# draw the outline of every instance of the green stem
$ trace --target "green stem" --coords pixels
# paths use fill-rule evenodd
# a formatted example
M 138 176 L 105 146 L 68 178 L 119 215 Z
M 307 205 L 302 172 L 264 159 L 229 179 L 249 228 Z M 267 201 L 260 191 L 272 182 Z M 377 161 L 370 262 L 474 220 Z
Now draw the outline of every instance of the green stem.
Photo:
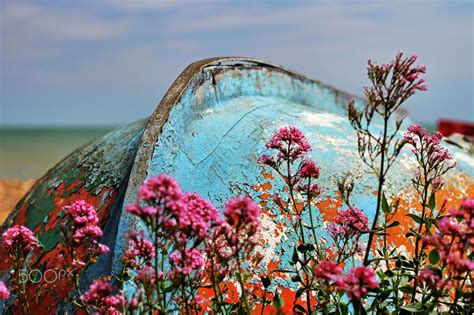
M 379 181 L 378 185 L 377 196 L 376 212 L 373 220 L 372 227 L 370 232 L 366 250 L 363 263 L 366 267 L 369 263 L 369 260 L 372 243 L 374 238 L 374 234 L 377 227 L 378 218 L 380 213 L 380 209 L 382 197 L 382 192 L 385 176 L 384 177 L 385 169 L 385 158 L 386 142 L 389 116 L 385 112 L 384 117 L 384 128 L 382 141 L 381 146 L 381 157 L 380 168 L 378 176 Z

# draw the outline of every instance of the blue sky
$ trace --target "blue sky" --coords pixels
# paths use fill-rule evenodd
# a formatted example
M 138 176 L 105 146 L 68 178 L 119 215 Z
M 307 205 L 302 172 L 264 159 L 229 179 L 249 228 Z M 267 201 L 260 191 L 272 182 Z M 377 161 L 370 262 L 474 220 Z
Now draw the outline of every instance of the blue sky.
M 420 62 L 428 66 L 427 80 L 430 90 L 416 95 L 406 103 L 413 120 L 434 123 L 441 117 L 474 121 L 473 86 L 473 6 L 471 1 L 214 1 L 112 1 L 1 1 L 0 92 L 0 125 L 95 125 L 124 124 L 150 115 L 176 76 L 191 62 L 212 56 L 235 55 L 254 57 L 271 61 L 331 84 L 359 96 L 367 83 L 365 66 L 367 58 L 387 62 L 400 49 L 408 54 L 415 53 L 420 56 Z

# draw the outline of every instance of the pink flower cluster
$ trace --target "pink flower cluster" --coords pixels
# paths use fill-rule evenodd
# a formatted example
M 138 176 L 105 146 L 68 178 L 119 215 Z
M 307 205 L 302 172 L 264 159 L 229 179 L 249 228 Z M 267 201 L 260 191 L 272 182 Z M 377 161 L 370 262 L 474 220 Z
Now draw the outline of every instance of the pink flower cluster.
M 376 281 L 375 276 L 373 269 L 366 267 L 362 265 L 351 269 L 347 275 L 336 278 L 336 285 L 341 288 L 347 295 L 351 301 L 358 301 L 367 295 L 371 291 L 378 289 L 380 284 Z
M 78 200 L 70 205 L 63 207 L 63 211 L 70 217 L 72 221 L 71 221 L 73 233 L 72 237 L 76 243 L 80 243 L 82 241 L 87 238 L 91 238 L 91 239 L 102 236 L 102 232 L 101 228 L 97 224 L 99 223 L 99 219 L 96 213 L 96 209 L 88 204 L 83 200 Z
M 441 144 L 441 140 L 443 136 L 439 132 L 435 131 L 431 136 L 425 128 L 417 124 L 413 125 L 409 126 L 408 131 L 404 135 L 404 141 L 409 144 L 413 145 L 413 152 L 416 154 L 426 154 L 427 158 L 434 161 L 443 161 L 452 160 L 453 158 L 450 154 L 447 148 L 444 148 Z
M 3 282 L 4 281 L 0 281 L 0 300 L 5 300 L 9 298 L 10 294 L 9 290 L 8 289 Z
M 134 268 L 139 269 L 143 267 L 143 265 L 147 265 L 151 264 L 151 260 L 155 257 L 155 252 L 154 245 L 148 240 L 144 237 L 144 232 L 138 233 L 135 231 L 131 231 L 129 234 L 129 246 L 122 257 L 122 261 L 129 266 Z
M 213 207 L 213 205 L 206 201 L 200 196 L 194 193 L 189 193 L 183 194 L 179 185 L 173 178 L 165 174 L 160 174 L 152 177 L 141 186 L 139 193 L 140 201 L 135 204 L 127 205 L 126 209 L 130 213 L 138 216 L 150 224 L 159 226 L 171 234 L 179 230 L 181 235 L 204 237 L 207 233 L 210 223 L 218 218 L 218 210 Z M 146 206 L 141 206 L 140 202 L 145 202 Z
M 431 246 L 439 252 L 442 261 L 449 269 L 453 273 L 459 274 L 474 271 L 474 263 L 470 258 L 470 253 L 474 244 L 474 199 L 470 198 L 463 201 L 459 209 L 451 209 L 448 215 L 436 222 L 436 227 L 438 232 L 431 235 L 425 236 L 423 240 L 425 244 Z
M 260 240 L 258 230 L 261 224 L 260 219 L 260 209 L 257 203 L 250 198 L 240 196 L 228 199 L 224 212 L 224 220 L 221 219 L 216 225 L 209 240 L 206 240 L 206 252 L 208 259 L 206 268 L 214 279 L 218 279 L 232 273 L 239 268 L 239 266 L 244 260 L 251 264 L 254 259 L 258 261 L 258 257 L 252 254 L 252 250 Z
M 234 226 L 241 226 L 245 227 L 249 230 L 249 234 L 255 234 L 260 224 L 259 218 L 260 216 L 260 209 L 256 202 L 250 198 L 246 196 L 242 197 L 240 196 L 229 199 L 226 203 L 224 214 L 226 220 L 229 225 Z
M 178 278 L 186 277 L 194 271 L 201 271 L 200 274 L 205 264 L 205 261 L 203 257 L 203 253 L 199 250 L 195 248 L 191 249 L 187 248 L 183 251 L 176 251 L 170 254 L 169 257 L 171 264 L 171 269 L 170 274 L 171 278 L 179 277 Z
M 62 259 L 70 259 L 66 262 L 66 268 L 71 271 L 74 277 L 79 277 L 79 272 L 89 264 L 94 262 L 97 257 L 110 251 L 106 245 L 100 243 L 95 239 L 103 235 L 102 229 L 98 226 L 99 220 L 95 208 L 87 203 L 83 200 L 79 200 L 62 208 L 65 214 L 67 220 L 61 223 L 61 228 L 66 245 L 64 250 L 66 255 Z M 81 246 L 85 250 L 78 250 Z
M 314 161 L 306 155 L 311 151 L 311 146 L 302 132 L 302 131 L 293 126 L 289 126 L 278 129 L 273 136 L 270 141 L 266 143 L 266 147 L 273 150 L 277 150 L 276 155 L 272 156 L 264 154 L 257 160 L 260 164 L 269 166 L 278 172 L 283 178 L 287 184 L 293 188 L 310 201 L 321 194 L 321 189 L 314 181 L 320 177 L 320 169 Z M 297 164 L 294 170 L 290 169 L 293 164 Z M 299 159 L 299 164 L 295 163 Z M 284 163 L 286 161 L 289 163 Z
M 368 100 L 373 103 L 378 103 L 387 98 L 387 97 L 392 91 L 384 90 L 383 87 L 387 86 L 386 82 L 395 82 L 397 85 L 397 98 L 395 101 L 399 104 L 417 91 L 424 91 L 428 89 L 424 79 L 420 76 L 426 72 L 426 66 L 414 66 L 414 64 L 418 58 L 415 54 L 407 58 L 403 56 L 403 52 L 399 52 L 396 56 L 394 60 L 387 64 L 378 65 L 369 59 L 368 62 L 368 75 L 374 86 L 370 88 L 365 88 L 365 93 Z
M 211 225 L 220 220 L 219 211 L 209 202 L 205 200 L 199 195 L 195 193 L 186 193 L 184 196 L 184 201 L 187 206 L 188 210 L 189 224 L 190 233 L 193 233 L 202 238 L 206 237 L 211 226 Z
M 17 255 L 24 256 L 30 251 L 39 247 L 39 245 L 32 231 L 24 226 L 16 225 L 6 230 L 3 234 L 3 242 L 6 250 L 14 257 Z
M 430 269 L 422 269 L 416 278 L 418 282 L 424 283 L 432 289 L 438 289 L 444 286 L 446 284 L 442 280 L 440 276 L 432 270 Z
M 340 274 L 342 273 L 342 269 L 336 262 L 332 261 L 320 261 L 314 268 L 314 274 L 318 280 L 328 282 L 335 281 Z
M 278 129 L 270 140 L 264 145 L 269 149 L 276 150 L 278 151 L 276 158 L 264 155 L 259 159 L 259 163 L 269 165 L 275 165 L 279 164 L 284 160 L 289 160 L 292 164 L 297 159 L 301 157 L 311 150 L 311 146 L 304 135 L 301 130 L 293 126 L 289 126 Z
M 425 185 L 431 186 L 432 193 L 441 189 L 444 183 L 440 176 L 446 173 L 449 169 L 454 168 L 456 164 L 453 159 L 447 148 L 443 147 L 441 143 L 442 136 L 439 132 L 435 132 L 431 135 L 427 132 L 426 128 L 416 124 L 409 126 L 407 133 L 406 131 L 404 135 L 404 141 L 413 147 L 412 151 L 415 155 L 419 164 L 414 182 L 415 188 L 420 191 Z
M 299 175 L 302 179 L 307 179 L 309 178 L 318 179 L 320 175 L 320 168 L 317 166 L 315 161 L 309 158 L 305 158 L 302 163 L 302 166 L 300 170 Z
M 183 193 L 176 180 L 165 174 L 160 174 L 152 177 L 141 186 L 138 195 L 139 199 L 136 203 L 126 206 L 128 212 L 141 218 L 145 224 L 153 242 L 145 241 L 143 235 L 139 238 L 136 232 L 131 234 L 129 248 L 122 258 L 127 268 L 134 268 L 137 274 L 134 280 L 137 285 L 145 291 L 147 297 L 157 288 L 156 282 L 171 282 L 177 288 L 184 288 L 184 291 L 176 289 L 182 296 L 177 295 L 173 298 L 179 305 L 187 307 L 198 297 L 197 289 L 203 280 L 202 274 L 209 265 L 213 265 L 212 273 L 220 275 L 230 270 L 229 265 L 234 258 L 257 242 L 254 237 L 260 225 L 260 209 L 254 201 L 247 197 L 237 197 L 229 199 L 226 204 L 223 218 L 215 207 L 196 193 Z M 160 259 L 156 261 L 157 250 L 165 248 L 172 254 L 161 253 L 172 268 L 167 272 L 157 272 L 153 267 L 152 257 L 159 266 L 159 270 L 167 264 Z M 223 261 L 224 255 L 226 260 L 221 269 L 219 263 Z
M 379 284 L 375 278 L 375 274 L 373 270 L 362 265 L 351 269 L 347 274 L 342 274 L 342 269 L 335 261 L 320 261 L 314 268 L 314 274 L 319 281 L 323 281 L 326 289 L 332 291 L 344 291 L 351 300 L 352 301 L 358 301 L 365 297 L 369 292 L 379 288 Z
M 104 279 L 100 279 L 95 281 L 90 285 L 89 290 L 82 295 L 81 299 L 87 306 L 91 307 L 95 310 L 94 314 L 102 314 L 117 315 L 122 314 L 122 312 L 125 307 L 126 300 L 124 296 L 120 294 L 114 295 L 112 286 L 109 282 L 111 278 L 106 278 Z
M 348 208 L 348 209 L 340 211 L 334 219 L 335 223 L 331 223 L 328 229 L 330 234 L 334 237 L 345 237 L 350 235 L 359 234 L 369 229 L 368 218 L 362 210 L 355 208 Z

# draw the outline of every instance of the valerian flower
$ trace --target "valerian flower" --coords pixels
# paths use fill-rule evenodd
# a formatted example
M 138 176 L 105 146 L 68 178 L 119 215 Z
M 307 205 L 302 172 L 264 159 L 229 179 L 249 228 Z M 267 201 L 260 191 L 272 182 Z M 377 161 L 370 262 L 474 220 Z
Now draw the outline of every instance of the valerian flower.
M 72 236 L 75 242 L 79 243 L 87 238 L 96 238 L 102 236 L 102 229 L 98 226 L 99 220 L 96 211 L 94 207 L 88 204 L 83 200 L 78 200 L 70 205 L 63 207 L 63 210 L 67 216 L 71 219 L 71 225 L 73 233 Z
M 374 270 L 363 265 L 351 269 L 347 275 L 341 276 L 337 278 L 336 283 L 339 287 L 343 289 L 351 301 L 359 301 L 366 296 L 369 292 L 379 288 L 380 284 L 376 281 L 375 276 Z
M 335 277 L 340 275 L 342 271 L 342 269 L 336 262 L 332 261 L 322 261 L 315 265 L 314 268 L 314 275 L 315 275 L 317 279 L 328 282 L 333 281 L 337 278 Z
M 359 234 L 368 230 L 369 228 L 368 222 L 368 218 L 362 210 L 355 208 L 348 208 L 350 209 L 343 210 L 338 213 L 334 220 L 334 223 L 331 223 L 328 229 L 330 234 L 334 237 L 343 237 L 355 234 Z
M 439 253 L 440 259 L 439 264 L 448 269 L 451 276 L 461 276 L 466 273 L 474 271 L 474 262 L 471 255 L 472 247 L 474 244 L 473 220 L 474 208 L 474 198 L 463 200 L 459 208 L 449 210 L 449 214 L 437 220 L 435 224 L 437 230 L 431 235 L 423 237 L 424 244 L 431 247 Z
M 311 146 L 302 132 L 297 128 L 293 126 L 289 126 L 278 129 L 270 140 L 265 145 L 268 149 L 277 150 L 276 159 L 265 155 L 260 158 L 259 162 L 263 164 L 281 163 L 285 159 L 289 160 L 291 164 L 297 159 L 301 157 L 311 150 Z
M 415 155 L 417 160 L 418 166 L 415 179 L 413 179 L 414 188 L 415 187 L 421 195 L 424 187 L 429 187 L 431 192 L 435 193 L 443 187 L 444 183 L 441 177 L 443 175 L 449 170 L 455 167 L 456 165 L 452 156 L 447 149 L 441 143 L 442 136 L 438 131 L 430 135 L 425 128 L 416 124 L 408 127 L 407 131 L 404 135 L 404 142 L 412 146 L 412 151 Z
M 219 220 L 219 211 L 209 202 L 205 200 L 199 195 L 195 193 L 186 193 L 183 198 L 188 210 L 187 212 L 189 216 L 189 233 L 197 236 L 203 238 L 208 235 L 208 231 L 212 224 L 213 224 Z
M 436 289 L 442 287 L 444 281 L 442 281 L 440 275 L 439 275 L 432 270 L 430 269 L 424 269 L 418 274 L 419 275 L 415 278 L 422 283 L 426 284 L 429 288 Z
M 187 248 L 183 251 L 176 251 L 170 254 L 169 257 L 171 264 L 171 269 L 169 272 L 170 278 L 181 278 L 185 277 L 189 275 L 193 272 L 202 273 L 205 262 L 203 255 L 201 251 L 195 248 L 191 249 Z
M 300 170 L 299 174 L 300 178 L 305 179 L 310 178 L 314 179 L 318 179 L 320 175 L 320 168 L 317 166 L 315 161 L 309 158 L 307 158 L 303 160 L 301 169 Z
M 242 225 L 249 228 L 252 231 L 256 231 L 259 225 L 260 209 L 257 203 L 250 198 L 246 196 L 242 197 L 236 197 L 229 199 L 226 203 L 224 214 L 227 222 L 231 225 Z
M 154 245 L 150 241 L 145 238 L 144 232 L 138 233 L 132 230 L 129 234 L 129 245 L 122 257 L 123 262 L 131 267 L 140 269 L 144 265 L 150 265 L 152 260 L 155 256 L 155 252 Z
M 16 257 L 17 254 L 21 256 L 25 255 L 32 250 L 38 248 L 39 245 L 32 231 L 24 226 L 16 225 L 6 230 L 3 234 L 3 243 L 6 249 L 11 256 Z
M 0 281 L 0 300 L 5 300 L 9 298 L 10 294 L 9 290 L 8 289 L 5 285 L 3 281 Z
M 123 310 L 125 307 L 126 301 L 125 297 L 121 294 L 113 294 L 113 290 L 112 286 L 109 282 L 111 278 L 105 278 L 94 281 L 90 286 L 87 292 L 82 295 L 81 298 L 85 305 L 94 308 L 94 314 L 104 314 L 117 315 L 122 314 Z

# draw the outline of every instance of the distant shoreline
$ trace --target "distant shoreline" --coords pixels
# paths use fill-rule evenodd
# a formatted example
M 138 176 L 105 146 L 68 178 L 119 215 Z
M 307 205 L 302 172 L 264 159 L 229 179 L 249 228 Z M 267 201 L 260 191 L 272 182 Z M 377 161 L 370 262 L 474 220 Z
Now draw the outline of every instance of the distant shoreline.
M 33 185 L 37 181 L 34 179 L 23 180 L 14 178 L 0 178 L 0 222 L 4 222 L 8 215 L 25 194 Z
M 85 128 L 73 127 L 40 127 L 23 128 L 15 127 L 0 127 L 0 178 L 15 178 L 22 179 L 39 178 L 58 162 L 76 149 L 96 138 L 106 134 L 115 128 L 107 125 L 102 127 L 89 127 Z

